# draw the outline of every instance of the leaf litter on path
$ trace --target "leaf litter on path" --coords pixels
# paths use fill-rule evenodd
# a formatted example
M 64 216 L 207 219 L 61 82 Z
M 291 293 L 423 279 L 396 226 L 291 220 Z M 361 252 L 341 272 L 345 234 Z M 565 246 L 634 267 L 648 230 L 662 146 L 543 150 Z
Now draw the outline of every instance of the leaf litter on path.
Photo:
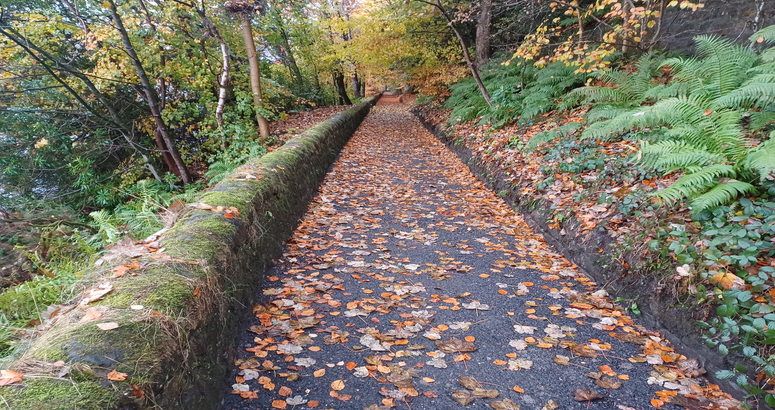
M 342 152 L 276 264 L 268 274 L 253 310 L 254 322 L 244 331 L 224 407 L 237 409 L 280 408 L 384 409 L 413 407 L 416 400 L 421 408 L 459 408 L 473 401 L 495 409 L 544 408 L 570 408 L 580 401 L 610 408 L 651 408 L 654 403 L 715 402 L 734 409 L 735 401 L 702 378 L 704 371 L 698 363 L 673 350 L 663 336 L 640 326 L 573 265 L 554 251 L 507 205 L 473 176 L 465 165 L 425 130 L 402 104 L 377 104 Z M 594 388 L 607 390 L 605 397 Z

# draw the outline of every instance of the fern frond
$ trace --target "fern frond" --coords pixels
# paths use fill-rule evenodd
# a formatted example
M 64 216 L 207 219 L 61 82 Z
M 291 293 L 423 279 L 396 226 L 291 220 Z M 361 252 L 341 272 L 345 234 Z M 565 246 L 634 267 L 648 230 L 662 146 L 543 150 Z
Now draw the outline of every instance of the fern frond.
M 645 167 L 654 168 L 662 168 L 668 171 L 680 169 L 688 169 L 694 166 L 700 167 L 706 165 L 725 162 L 726 158 L 721 155 L 712 153 L 704 149 L 696 147 L 684 141 L 663 141 L 655 144 L 643 143 L 641 148 L 642 162 Z
M 203 174 L 203 177 L 208 180 L 211 186 L 216 184 L 223 180 L 227 175 L 237 168 L 238 164 L 234 164 L 229 162 L 223 161 L 218 161 L 210 164 L 208 171 Z
M 623 114 L 627 112 L 630 112 L 634 109 L 630 108 L 624 108 L 615 106 L 607 105 L 600 105 L 591 109 L 585 116 L 585 120 L 590 124 L 601 120 L 605 120 L 610 119 Z
M 746 182 L 735 180 L 727 180 L 719 183 L 707 192 L 703 193 L 692 200 L 689 205 L 692 207 L 692 211 L 696 213 L 711 209 L 721 205 L 728 204 L 740 196 L 748 193 L 755 192 L 756 188 L 752 185 Z
M 769 43 L 775 42 L 775 24 L 767 27 L 760 30 L 749 37 L 749 41 L 758 41 L 759 38 L 763 38 L 763 42 L 771 42 Z
M 656 196 L 664 200 L 669 203 L 676 203 L 686 198 L 692 198 L 700 195 L 706 192 L 718 184 L 719 178 L 736 176 L 736 172 L 733 166 L 724 164 L 716 164 L 704 168 L 696 172 L 682 176 L 670 186 L 656 193 Z
M 644 99 L 662 100 L 662 99 L 678 97 L 687 97 L 691 91 L 691 85 L 686 82 L 674 81 L 666 85 L 660 84 L 651 88 L 644 93 Z
M 775 122 L 775 111 L 764 110 L 759 112 L 750 112 L 750 124 L 749 126 L 752 131 L 758 131 Z
M 756 150 L 747 155 L 741 162 L 743 166 L 756 172 L 759 176 L 761 181 L 763 181 L 775 171 L 775 131 L 770 136 L 768 140 L 759 145 Z
M 761 60 L 766 63 L 775 62 L 775 47 L 773 47 L 763 51 L 760 56 Z
M 726 95 L 718 99 L 714 102 L 714 106 L 719 107 L 724 107 L 748 109 L 753 106 L 761 108 L 775 103 L 775 83 L 762 83 L 756 82 L 737 89 Z

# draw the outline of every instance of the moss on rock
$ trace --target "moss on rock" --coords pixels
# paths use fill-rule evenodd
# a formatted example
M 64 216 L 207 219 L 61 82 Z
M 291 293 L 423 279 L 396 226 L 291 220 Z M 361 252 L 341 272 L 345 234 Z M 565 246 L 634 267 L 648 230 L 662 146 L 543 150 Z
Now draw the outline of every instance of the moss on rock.
M 60 380 L 48 378 L 27 380 L 23 385 L 13 385 L 0 387 L 0 394 L 9 408 L 16 410 L 101 410 L 117 407 L 121 398 L 115 389 L 103 387 L 94 381 L 80 382 L 72 382 L 68 380 Z

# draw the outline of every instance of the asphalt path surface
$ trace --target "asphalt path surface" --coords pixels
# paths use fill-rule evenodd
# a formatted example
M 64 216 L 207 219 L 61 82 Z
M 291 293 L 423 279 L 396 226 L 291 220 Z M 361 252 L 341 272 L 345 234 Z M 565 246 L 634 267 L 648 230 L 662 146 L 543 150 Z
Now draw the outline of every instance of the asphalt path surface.
M 549 248 L 498 196 L 481 184 L 461 161 L 423 128 L 402 104 L 382 100 L 369 115 L 336 161 L 279 261 L 264 281 L 259 303 L 246 313 L 252 319 L 239 337 L 239 357 L 229 377 L 229 391 L 225 391 L 221 409 L 317 408 L 322 409 L 516 409 L 616 409 L 679 408 L 670 403 L 723 394 L 708 388 L 695 361 L 674 352 L 658 333 L 643 328 L 572 264 Z M 602 398 L 577 401 L 593 393 Z

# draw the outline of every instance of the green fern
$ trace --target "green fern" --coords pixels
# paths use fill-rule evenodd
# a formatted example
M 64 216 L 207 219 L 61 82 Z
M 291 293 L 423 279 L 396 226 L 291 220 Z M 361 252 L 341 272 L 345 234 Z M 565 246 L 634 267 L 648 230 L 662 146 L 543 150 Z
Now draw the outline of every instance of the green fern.
M 744 166 L 758 173 L 760 180 L 763 181 L 772 175 L 775 170 L 775 132 L 770 134 L 769 139 L 761 144 L 741 161 Z
M 762 38 L 764 42 L 775 43 L 775 25 L 772 25 L 761 30 L 755 33 L 748 39 L 753 42 L 759 40 L 757 39 Z
M 228 162 L 222 161 L 218 161 L 213 163 L 209 166 L 208 171 L 203 174 L 203 177 L 208 180 L 211 186 L 216 184 L 223 180 L 226 176 L 239 166 L 239 164 L 235 164 Z

